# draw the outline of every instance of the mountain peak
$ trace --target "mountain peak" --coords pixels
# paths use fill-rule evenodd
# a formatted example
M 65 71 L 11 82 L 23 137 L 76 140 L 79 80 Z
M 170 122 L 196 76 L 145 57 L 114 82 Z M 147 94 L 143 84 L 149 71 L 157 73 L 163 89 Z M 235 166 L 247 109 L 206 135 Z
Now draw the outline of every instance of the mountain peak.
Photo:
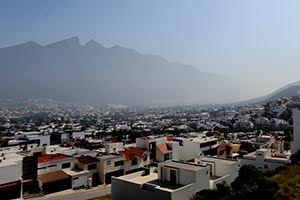
M 71 48 L 81 47 L 81 45 L 78 37 L 76 36 L 74 37 L 73 37 L 60 41 L 53 43 L 50 44 L 45 47 L 56 47 Z
M 101 47 L 99 48 L 104 48 L 101 44 L 93 40 L 91 40 L 87 42 L 84 46 L 85 47 L 94 48 Z

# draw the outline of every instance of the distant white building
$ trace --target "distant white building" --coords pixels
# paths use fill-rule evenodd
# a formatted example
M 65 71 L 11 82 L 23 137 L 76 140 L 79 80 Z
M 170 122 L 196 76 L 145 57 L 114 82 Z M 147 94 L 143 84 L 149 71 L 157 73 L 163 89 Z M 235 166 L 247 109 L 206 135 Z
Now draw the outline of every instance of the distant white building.
M 210 189 L 210 171 L 208 166 L 204 166 L 193 164 L 174 161 L 167 161 L 158 164 L 158 173 L 154 173 L 150 171 L 149 175 L 144 172 L 139 172 L 132 174 L 116 178 L 117 177 L 113 177 L 112 182 L 112 200 L 121 200 L 125 199 L 136 200 L 151 200 L 155 199 L 174 200 L 187 200 L 194 194 L 204 189 Z
M 175 138 L 173 142 L 173 160 L 184 161 L 190 160 L 200 156 L 201 154 L 208 155 L 216 155 L 217 153 L 218 142 L 217 138 L 205 137 L 207 138 L 200 138 L 196 137 L 198 138 Z
M 282 154 L 277 154 L 271 153 L 271 149 L 260 149 L 255 152 L 253 152 L 251 153 L 243 156 L 243 158 L 241 161 L 242 164 L 252 164 L 264 171 L 267 170 L 273 170 L 280 165 L 287 164 L 285 163 L 290 163 L 289 156 Z
M 73 132 L 72 135 L 73 140 L 74 139 L 78 139 L 81 140 L 85 139 L 85 132 Z
M 291 155 L 295 154 L 296 152 L 300 150 L 300 110 L 296 109 L 294 109 L 293 112 L 293 121 L 294 131 L 294 135 L 293 140 L 291 144 Z
M 18 140 L 28 140 L 34 143 L 36 143 L 40 146 L 49 146 L 50 144 L 50 135 L 43 135 L 42 133 L 38 132 L 18 132 L 17 134 L 16 132 L 15 139 Z

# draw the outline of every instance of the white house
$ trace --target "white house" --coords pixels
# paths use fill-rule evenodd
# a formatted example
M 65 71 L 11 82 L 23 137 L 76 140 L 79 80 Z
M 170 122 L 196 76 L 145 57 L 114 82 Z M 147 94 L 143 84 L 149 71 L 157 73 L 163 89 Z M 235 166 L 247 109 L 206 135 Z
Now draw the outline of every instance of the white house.
M 64 169 L 73 169 L 74 167 L 74 158 L 70 156 L 59 154 L 54 154 L 50 155 L 43 155 L 38 157 L 38 175 L 46 174 L 47 173 Z
M 150 173 L 140 172 L 120 177 L 113 177 L 112 182 L 112 200 L 121 200 L 125 199 L 138 200 L 142 199 L 145 200 L 161 199 L 168 200 L 187 200 L 194 194 L 204 189 L 210 189 L 210 175 L 208 166 L 204 166 L 174 161 L 167 161 L 158 164 L 158 173 L 155 173 L 150 170 Z
M 173 142 L 173 160 L 185 161 L 190 160 L 196 157 L 198 157 L 202 154 L 207 155 L 216 155 L 217 153 L 218 142 L 217 138 L 208 137 L 204 138 L 200 138 L 196 137 L 198 138 L 175 138 Z
M 282 165 L 290 162 L 289 156 L 288 156 L 284 154 L 279 154 L 271 153 L 271 149 L 260 149 L 253 152 L 251 153 L 243 156 L 243 159 L 241 160 L 241 164 L 252 164 L 264 171 L 267 170 L 273 170 L 280 165 Z
M 136 147 L 142 149 L 149 151 L 151 153 L 150 155 L 150 159 L 155 159 L 156 155 L 156 145 L 159 144 L 167 143 L 167 138 L 165 137 L 161 137 L 149 136 L 147 137 L 137 138 L 136 141 Z
M 125 156 L 125 161 L 124 168 L 125 174 L 133 173 L 134 172 L 138 171 L 142 168 L 147 167 L 150 163 L 150 152 L 149 152 L 145 150 L 134 147 L 128 147 L 128 149 L 123 150 L 125 151 L 120 151 L 117 153 L 122 154 Z

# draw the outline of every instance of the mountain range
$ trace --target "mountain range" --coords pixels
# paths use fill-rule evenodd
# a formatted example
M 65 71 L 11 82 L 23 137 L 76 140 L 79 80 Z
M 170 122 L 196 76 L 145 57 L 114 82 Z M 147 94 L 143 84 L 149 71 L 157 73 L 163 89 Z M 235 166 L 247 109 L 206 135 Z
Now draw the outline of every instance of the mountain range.
M 170 62 L 160 56 L 148 55 L 142 54 L 134 50 L 119 46 L 105 47 L 98 43 L 92 40 L 81 46 L 78 37 L 73 37 L 68 39 L 53 43 L 44 46 L 32 41 L 10 47 L 0 48 L 0 89 L 1 97 L 28 96 L 49 97 L 53 98 L 83 102 L 87 103 L 112 104 L 144 105 L 153 104 L 188 104 L 217 103 L 236 100 L 232 94 L 235 89 L 239 90 L 236 83 L 232 80 L 218 75 L 202 72 L 192 66 Z
M 39 97 L 48 97 L 63 100 L 88 103 L 107 104 L 142 105 L 157 104 L 208 104 L 232 102 L 240 100 L 247 91 L 243 88 L 243 84 L 233 78 L 224 77 L 220 75 L 203 72 L 192 66 L 170 62 L 160 56 L 142 54 L 132 49 L 125 48 L 120 46 L 105 47 L 97 42 L 92 40 L 83 45 L 80 42 L 78 37 L 74 37 L 46 45 L 41 45 L 32 41 L 17 45 L 8 47 L 0 48 L 0 97 L 30 97 L 34 96 Z

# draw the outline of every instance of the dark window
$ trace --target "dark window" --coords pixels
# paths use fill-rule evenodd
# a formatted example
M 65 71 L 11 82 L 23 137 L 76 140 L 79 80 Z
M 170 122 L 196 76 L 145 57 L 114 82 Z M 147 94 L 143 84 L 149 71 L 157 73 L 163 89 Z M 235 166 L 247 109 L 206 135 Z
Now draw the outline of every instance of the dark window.
M 95 164 L 91 164 L 89 165 L 88 166 L 88 170 L 93 170 L 97 168 L 97 165 Z
M 131 165 L 134 166 L 132 165 L 137 165 L 137 158 L 135 157 L 131 160 Z
M 143 159 L 145 163 L 147 161 L 148 157 L 145 153 L 144 156 L 145 154 L 145 158 Z
M 268 165 L 264 165 L 264 169 L 268 169 Z
M 37 169 L 39 170 L 46 169 L 46 167 L 41 167 L 39 168 Z
M 62 169 L 69 168 L 71 167 L 71 163 L 69 162 L 67 163 L 63 163 L 62 165 Z
M 110 159 L 108 162 L 107 160 L 107 165 L 110 165 L 111 163 Z
M 75 177 L 75 178 L 72 179 L 75 180 L 79 179 L 79 177 Z
M 169 160 L 169 154 L 165 154 L 164 156 L 164 160 Z
M 122 160 L 120 161 L 116 161 L 114 164 L 115 167 L 124 165 L 124 161 Z
M 202 143 L 200 145 L 200 148 L 202 148 L 210 146 L 217 144 L 217 141 L 212 141 L 208 142 Z
M 58 165 L 55 164 L 53 165 L 49 165 L 48 168 L 52 167 L 56 167 Z
M 170 170 L 170 180 L 171 184 L 176 184 L 177 182 L 177 178 L 176 171 L 174 170 Z

